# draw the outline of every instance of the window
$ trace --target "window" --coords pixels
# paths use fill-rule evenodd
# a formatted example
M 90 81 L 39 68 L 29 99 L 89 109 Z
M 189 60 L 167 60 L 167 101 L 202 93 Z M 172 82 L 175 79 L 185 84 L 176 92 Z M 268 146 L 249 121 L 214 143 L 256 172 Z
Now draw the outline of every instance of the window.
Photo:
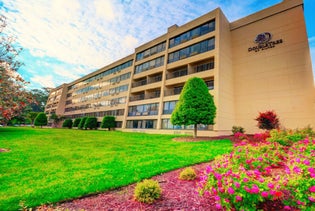
M 136 57 L 136 61 L 138 61 L 153 55 L 160 52 L 164 51 L 166 46 L 166 42 L 162 42 L 164 43 L 161 43 L 157 45 L 153 46 L 153 47 L 139 53 L 137 53 Z
M 205 83 L 206 83 L 209 90 L 213 90 L 214 88 L 214 80 L 208 80 L 210 81 L 205 81 Z
M 153 103 L 151 104 L 147 104 L 134 106 L 130 106 L 128 109 L 128 116 L 140 116 L 157 115 L 158 113 L 158 111 L 159 103 Z
M 187 129 L 192 130 L 194 129 L 194 125 L 190 125 L 186 126 L 182 125 L 183 126 L 176 125 L 172 125 L 170 119 L 162 119 L 161 126 L 162 129 L 170 129 L 179 130 L 183 130 Z M 211 126 L 200 124 L 198 125 L 197 126 L 198 130 L 213 130 L 213 127 Z
M 164 63 L 164 56 L 160 57 L 159 57 L 155 59 L 149 61 L 136 66 L 135 69 L 135 74 L 137 74 L 147 70 L 155 68 L 163 65 Z
M 157 121 L 158 120 L 130 120 L 128 121 L 127 122 L 126 128 L 127 126 L 127 128 L 142 129 L 156 129 Z
M 203 35 L 213 31 L 215 30 L 215 20 L 212 20 L 208 22 L 191 30 L 190 30 L 179 35 L 170 39 L 169 42 L 169 48 L 171 48 L 187 41 Z
M 96 75 L 85 80 L 83 83 L 88 83 L 95 80 L 99 79 L 104 76 L 120 71 L 123 69 L 127 68 L 128 67 L 132 66 L 133 60 L 129 60 L 131 61 L 128 61 L 122 64 L 110 69 L 98 74 L 99 75 Z
M 171 63 L 189 57 L 208 51 L 213 50 L 215 47 L 215 37 L 208 39 L 185 48 L 179 50 L 168 54 L 168 63 Z
M 176 104 L 178 101 L 167 101 L 169 102 L 164 102 L 163 109 L 163 114 L 171 114 L 175 108 Z

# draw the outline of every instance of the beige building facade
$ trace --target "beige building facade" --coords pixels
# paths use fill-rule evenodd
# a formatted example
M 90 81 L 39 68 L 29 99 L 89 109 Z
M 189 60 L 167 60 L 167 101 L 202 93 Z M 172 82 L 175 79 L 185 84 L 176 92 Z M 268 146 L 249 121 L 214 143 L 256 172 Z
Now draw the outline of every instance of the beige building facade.
M 308 125 L 315 126 L 315 90 L 310 53 L 304 18 L 302 0 L 285 0 L 280 3 L 251 15 L 230 23 L 219 8 L 212 11 L 182 26 L 175 25 L 168 28 L 167 33 L 135 49 L 134 53 L 79 79 L 68 84 L 64 84 L 56 88 L 50 93 L 45 112 L 49 115 L 53 113 L 71 118 L 79 118 L 85 116 L 96 116 L 100 123 L 103 117 L 109 115 L 116 116 L 117 129 L 125 131 L 176 134 L 193 134 L 192 126 L 173 126 L 170 121 L 170 117 L 178 99 L 185 82 L 192 77 L 200 77 L 205 81 L 217 107 L 217 115 L 213 126 L 199 125 L 198 135 L 203 136 L 230 134 L 232 126 L 243 126 L 248 133 L 254 133 L 258 131 L 255 119 L 261 111 L 274 110 L 278 115 L 282 126 L 289 128 L 303 127 Z

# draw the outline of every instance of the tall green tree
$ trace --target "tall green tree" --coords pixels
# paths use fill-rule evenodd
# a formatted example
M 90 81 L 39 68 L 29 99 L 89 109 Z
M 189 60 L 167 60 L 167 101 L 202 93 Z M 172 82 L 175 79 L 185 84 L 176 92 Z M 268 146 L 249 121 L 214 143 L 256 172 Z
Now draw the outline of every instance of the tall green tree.
M 48 123 L 46 114 L 44 112 L 40 112 L 35 119 L 34 124 L 36 126 L 40 126 L 42 129 L 42 126 L 48 125 L 46 124 Z
M 108 128 L 108 129 L 110 132 L 111 128 L 115 128 L 116 125 L 115 118 L 114 116 L 104 116 L 101 124 L 101 128 Z
M 174 110 L 171 117 L 171 123 L 174 125 L 194 125 L 194 133 L 193 138 L 197 137 L 197 124 L 214 125 L 214 120 L 216 116 L 216 107 L 213 100 L 213 96 L 209 92 L 208 88 L 205 82 L 201 78 L 193 77 L 186 82 L 180 95 L 179 101 L 178 101 Z

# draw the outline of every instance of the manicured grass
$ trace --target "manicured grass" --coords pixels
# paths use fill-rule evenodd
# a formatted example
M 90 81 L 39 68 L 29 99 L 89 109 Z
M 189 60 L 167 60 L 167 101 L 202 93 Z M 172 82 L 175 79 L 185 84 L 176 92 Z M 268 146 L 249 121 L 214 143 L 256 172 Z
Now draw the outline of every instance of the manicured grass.
M 100 131 L 88 131 L 60 129 L 5 128 L 0 128 L 0 148 L 9 148 L 11 152 L 0 152 L 0 210 L 16 210 L 21 208 L 21 204 L 28 207 L 32 207 L 47 203 L 62 201 L 127 185 L 173 169 L 213 159 L 215 156 L 229 152 L 233 147 L 229 140 L 206 142 L 176 142 L 171 139 L 176 136 L 163 135 L 153 135 L 138 133 L 131 133 Z

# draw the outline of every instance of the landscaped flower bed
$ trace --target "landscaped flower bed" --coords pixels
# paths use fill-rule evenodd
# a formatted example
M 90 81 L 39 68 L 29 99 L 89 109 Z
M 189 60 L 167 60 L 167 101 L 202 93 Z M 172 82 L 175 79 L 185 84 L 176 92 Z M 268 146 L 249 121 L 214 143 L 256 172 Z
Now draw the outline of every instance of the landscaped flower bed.
M 221 208 L 241 210 L 255 210 L 261 207 L 265 204 L 273 203 L 281 206 L 286 210 L 293 210 L 297 209 L 308 210 L 314 210 L 315 206 L 315 139 L 312 139 L 313 132 L 307 134 L 300 131 L 287 131 L 285 136 L 296 137 L 300 135 L 305 138 L 303 140 L 287 139 L 287 142 L 277 141 L 276 136 L 284 131 L 272 131 L 272 137 L 268 138 L 268 134 L 256 134 L 253 138 L 254 142 L 248 143 L 246 135 L 238 133 L 234 135 L 241 140 L 234 146 L 234 150 L 230 153 L 216 158 L 212 165 L 207 167 L 204 174 L 201 178 L 198 185 L 200 194 L 205 195 L 215 195 L 216 204 L 216 208 L 221 209 Z

